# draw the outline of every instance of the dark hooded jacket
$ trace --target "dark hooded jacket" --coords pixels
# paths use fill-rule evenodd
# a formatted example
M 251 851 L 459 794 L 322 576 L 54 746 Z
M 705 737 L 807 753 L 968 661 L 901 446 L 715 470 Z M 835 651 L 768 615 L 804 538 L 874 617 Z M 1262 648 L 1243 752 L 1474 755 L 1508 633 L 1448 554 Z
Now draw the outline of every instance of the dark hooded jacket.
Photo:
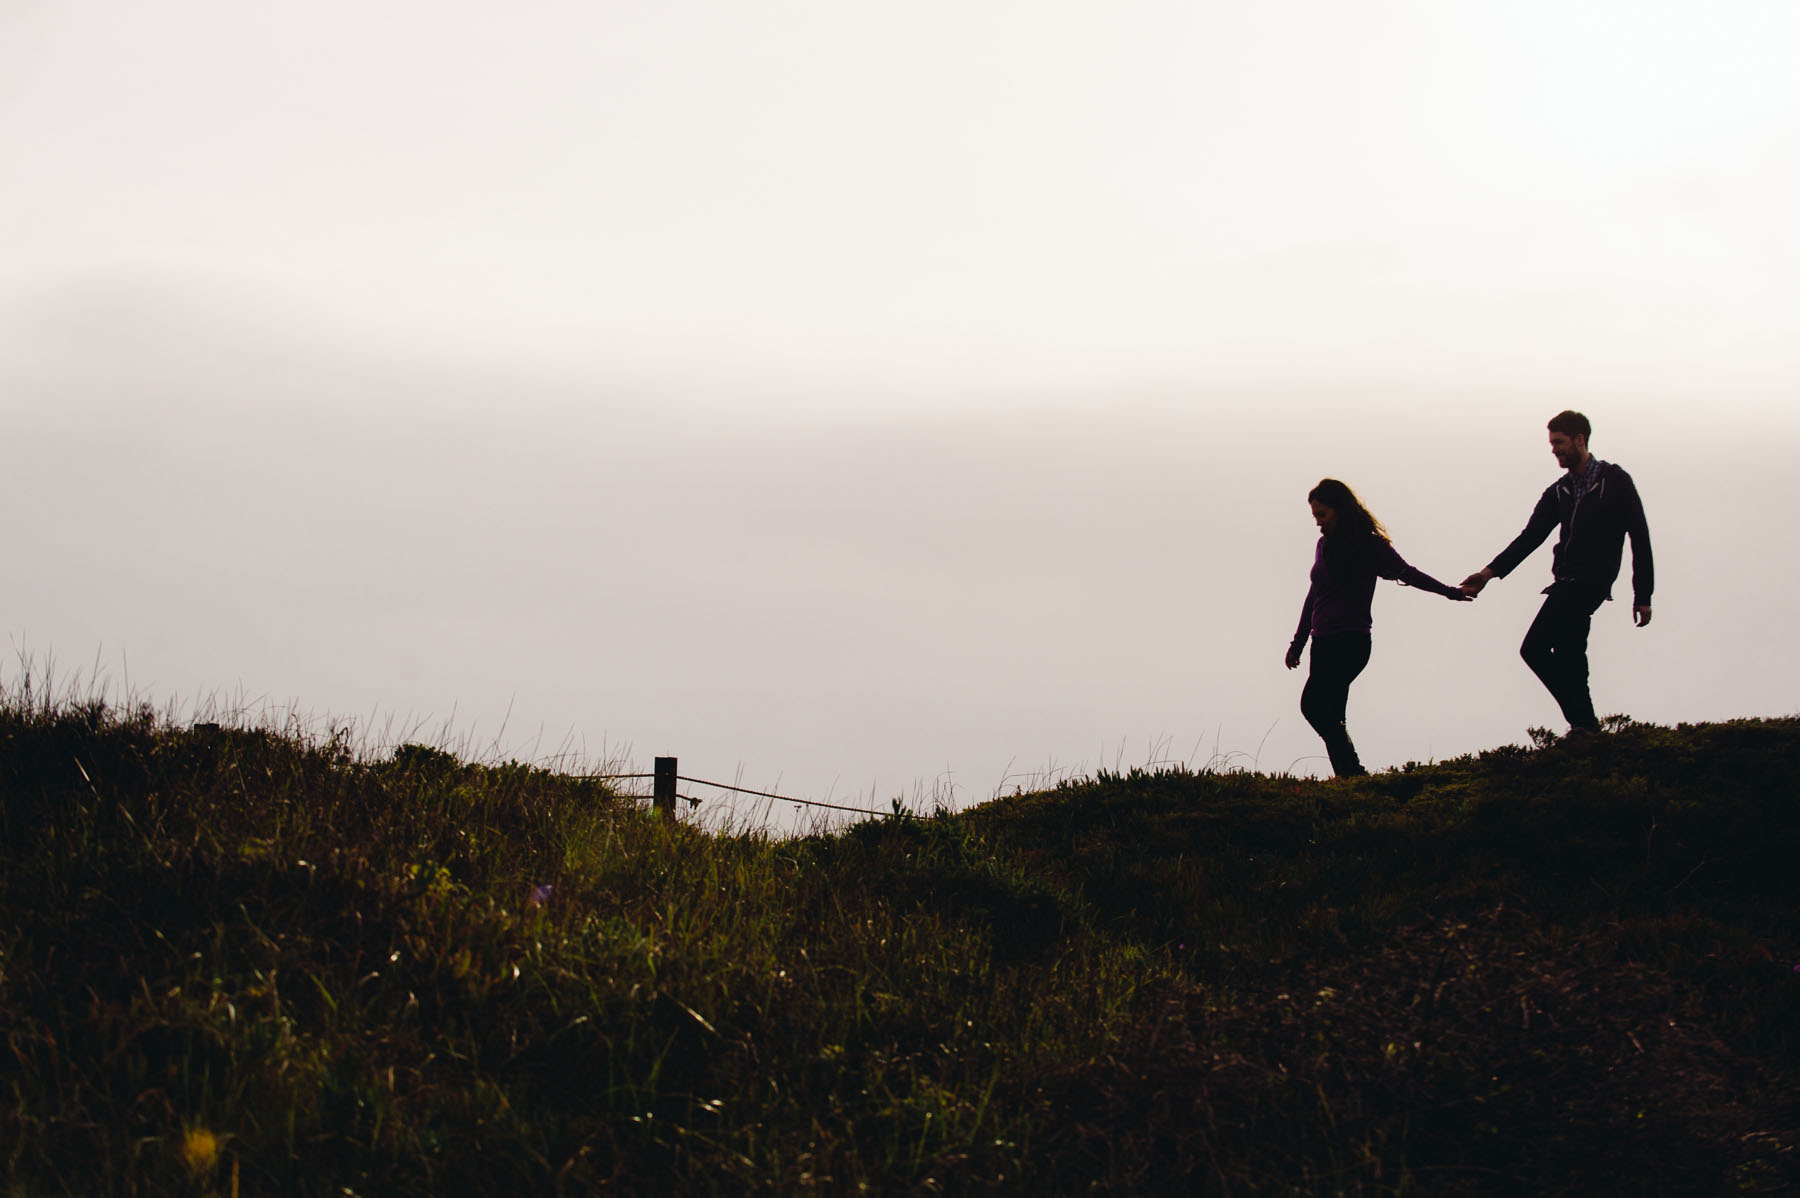
M 1608 599 L 1621 567 L 1624 541 L 1628 535 L 1632 546 L 1634 606 L 1649 606 L 1654 585 L 1653 558 L 1644 510 L 1632 479 L 1622 467 L 1601 460 L 1593 486 L 1577 499 L 1574 482 L 1567 474 L 1544 490 L 1524 529 L 1488 566 L 1501 578 L 1509 574 L 1560 525 L 1561 533 L 1554 548 L 1553 575 L 1555 582 L 1589 586 L 1603 591 Z

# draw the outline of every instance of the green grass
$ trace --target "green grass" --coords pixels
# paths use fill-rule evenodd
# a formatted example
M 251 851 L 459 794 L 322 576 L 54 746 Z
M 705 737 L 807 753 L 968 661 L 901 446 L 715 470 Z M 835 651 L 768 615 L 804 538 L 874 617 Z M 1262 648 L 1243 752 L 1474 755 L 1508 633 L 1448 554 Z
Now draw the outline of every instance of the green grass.
M 175 728 L 152 712 L 14 693 L 0 707 L 0 1174 L 17 1194 L 1092 1193 L 1240 1194 L 1775 1193 L 1800 1184 L 1800 721 L 1745 721 L 1670 729 L 1627 724 L 1590 747 L 1549 743 L 1347 781 L 1175 771 L 1102 776 L 927 819 L 904 817 L 798 839 L 708 833 L 649 814 L 598 784 L 515 763 L 480 765 L 419 745 L 371 763 L 330 738 Z

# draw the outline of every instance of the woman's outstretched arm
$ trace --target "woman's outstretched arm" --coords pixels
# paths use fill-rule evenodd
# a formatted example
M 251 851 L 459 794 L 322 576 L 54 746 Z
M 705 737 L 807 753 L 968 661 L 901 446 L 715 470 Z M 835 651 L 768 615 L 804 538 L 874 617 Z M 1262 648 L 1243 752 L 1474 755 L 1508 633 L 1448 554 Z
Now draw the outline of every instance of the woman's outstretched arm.
M 1377 574 L 1381 577 L 1396 580 L 1403 585 L 1426 590 L 1456 601 L 1466 601 L 1470 599 L 1461 589 L 1439 581 L 1407 563 L 1393 547 L 1391 543 L 1381 542 L 1376 549 L 1374 561 Z

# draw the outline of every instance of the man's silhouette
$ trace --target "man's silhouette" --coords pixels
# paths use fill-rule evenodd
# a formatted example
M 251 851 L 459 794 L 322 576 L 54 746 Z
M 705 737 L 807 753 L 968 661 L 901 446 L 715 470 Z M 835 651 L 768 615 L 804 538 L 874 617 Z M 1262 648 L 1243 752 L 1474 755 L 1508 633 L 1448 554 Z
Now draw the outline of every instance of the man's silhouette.
M 1521 656 L 1558 702 L 1573 734 L 1598 731 L 1598 722 L 1589 692 L 1587 647 L 1591 618 L 1601 603 L 1611 598 L 1611 588 L 1620 571 L 1625 537 L 1630 537 L 1633 562 L 1633 622 L 1640 628 L 1650 623 L 1654 578 L 1652 553 L 1643 507 L 1631 477 L 1619 466 L 1594 458 L 1587 449 L 1591 428 L 1588 419 L 1576 411 L 1563 411 L 1548 422 L 1550 448 L 1566 474 L 1544 491 L 1523 531 L 1489 565 L 1463 581 L 1462 590 L 1473 598 L 1493 577 L 1506 577 L 1560 525 L 1561 533 L 1553 553 L 1553 583 L 1544 592 L 1547 597 L 1520 647 Z

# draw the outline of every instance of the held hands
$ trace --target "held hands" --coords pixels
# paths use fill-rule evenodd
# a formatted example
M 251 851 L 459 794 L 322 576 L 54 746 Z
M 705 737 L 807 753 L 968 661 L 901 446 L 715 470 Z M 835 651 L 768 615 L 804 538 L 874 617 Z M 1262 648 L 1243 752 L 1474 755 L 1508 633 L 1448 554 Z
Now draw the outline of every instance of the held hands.
M 1488 580 L 1493 576 L 1485 568 L 1468 576 L 1460 585 L 1460 589 L 1467 598 L 1472 599 L 1478 595 L 1485 586 Z

